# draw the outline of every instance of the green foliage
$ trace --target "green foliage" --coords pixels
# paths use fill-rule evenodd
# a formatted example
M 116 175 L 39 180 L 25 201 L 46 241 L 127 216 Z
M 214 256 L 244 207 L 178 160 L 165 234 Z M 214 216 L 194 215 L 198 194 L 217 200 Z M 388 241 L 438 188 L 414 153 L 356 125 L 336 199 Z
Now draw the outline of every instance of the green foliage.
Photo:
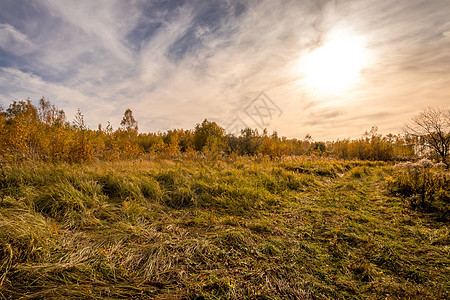
M 225 130 L 219 126 L 215 122 L 211 122 L 205 119 L 201 124 L 197 124 L 195 127 L 193 139 L 195 150 L 200 151 L 204 150 L 205 148 L 211 150 L 223 150 L 225 146 L 224 135 L 225 137 Z

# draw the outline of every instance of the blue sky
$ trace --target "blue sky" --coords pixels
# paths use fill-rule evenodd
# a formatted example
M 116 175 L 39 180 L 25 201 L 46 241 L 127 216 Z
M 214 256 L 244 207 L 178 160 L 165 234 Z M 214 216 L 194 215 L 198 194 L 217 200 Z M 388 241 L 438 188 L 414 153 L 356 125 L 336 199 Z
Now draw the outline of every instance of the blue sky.
M 11 101 L 29 98 L 36 103 L 43 95 L 65 111 L 70 121 L 80 107 L 91 129 L 109 121 L 117 127 L 126 108 L 132 109 L 142 131 L 163 131 L 173 128 L 191 128 L 206 117 L 227 128 L 234 128 L 233 121 L 253 127 L 258 127 L 244 109 L 263 91 L 279 110 L 264 125 L 284 136 L 301 138 L 309 133 L 317 140 L 357 137 L 376 124 L 382 133 L 400 132 L 404 121 L 428 106 L 445 106 L 450 100 L 450 0 L 420 1 L 416 0 L 292 1 L 257 0 L 239 1 L 135 1 L 0 0 L 0 103 L 5 109 Z M 361 67 L 358 80 L 344 90 L 323 93 L 306 81 L 300 62 L 311 53 L 327 43 L 336 32 L 355 37 L 363 41 L 365 50 L 370 56 Z

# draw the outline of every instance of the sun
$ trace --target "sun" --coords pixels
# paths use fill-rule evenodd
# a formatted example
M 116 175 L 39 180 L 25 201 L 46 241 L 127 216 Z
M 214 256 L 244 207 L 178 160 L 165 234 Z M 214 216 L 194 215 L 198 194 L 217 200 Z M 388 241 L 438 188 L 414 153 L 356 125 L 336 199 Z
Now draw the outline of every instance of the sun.
M 302 60 L 300 68 L 305 81 L 310 88 L 324 92 L 338 92 L 348 88 L 358 81 L 362 70 L 366 65 L 368 61 L 368 53 L 361 38 L 349 35 L 339 35 L 330 39 L 320 47 L 307 54 Z

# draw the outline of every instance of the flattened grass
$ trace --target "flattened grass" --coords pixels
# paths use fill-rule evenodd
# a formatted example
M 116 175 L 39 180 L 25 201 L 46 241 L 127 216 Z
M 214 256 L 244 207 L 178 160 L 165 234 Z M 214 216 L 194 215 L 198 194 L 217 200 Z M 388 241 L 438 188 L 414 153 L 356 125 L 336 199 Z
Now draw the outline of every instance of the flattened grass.
M 292 159 L 279 162 L 241 158 L 231 161 L 210 161 L 206 160 L 101 162 L 79 165 L 37 163 L 5 167 L 5 177 L 0 180 L 1 195 L 0 210 L 0 297 L 5 298 L 74 298 L 115 299 L 119 298 L 206 299 L 312 299 L 345 298 L 444 299 L 449 297 L 450 284 L 449 233 L 448 224 L 435 220 L 429 215 L 412 211 L 403 200 L 388 193 L 384 179 L 391 170 L 390 166 L 375 162 L 344 162 L 327 159 Z

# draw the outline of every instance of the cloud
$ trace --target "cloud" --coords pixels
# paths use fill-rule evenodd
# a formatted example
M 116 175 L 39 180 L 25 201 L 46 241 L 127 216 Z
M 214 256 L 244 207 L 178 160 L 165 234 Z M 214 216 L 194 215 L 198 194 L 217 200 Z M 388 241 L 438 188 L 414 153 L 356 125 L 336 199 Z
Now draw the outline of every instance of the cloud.
M 0 65 L 0 98 L 4 107 L 12 100 L 29 97 L 35 100 L 44 95 L 67 111 L 69 116 L 80 106 L 92 128 L 109 120 L 116 128 L 126 108 L 132 108 L 142 131 L 166 130 L 175 127 L 191 128 L 205 118 L 215 119 L 224 127 L 238 116 L 242 116 L 244 107 L 263 90 L 284 111 L 283 115 L 272 121 L 269 129 L 290 137 L 302 137 L 309 132 L 316 140 L 356 136 L 378 123 L 380 130 L 400 130 L 404 120 L 426 106 L 444 104 L 448 101 L 450 61 L 448 32 L 450 28 L 446 14 L 450 9 L 448 1 L 358 1 L 239 1 L 235 0 L 215 2 L 199 1 L 68 1 L 44 0 L 25 6 L 5 0 L 6 13 L 0 12 Z M 361 37 L 371 55 L 371 60 L 365 67 L 360 81 L 343 93 L 322 95 L 306 84 L 297 62 L 307 54 L 327 42 L 331 34 L 340 30 Z
M 58 84 L 47 82 L 41 78 L 32 74 L 22 72 L 12 68 L 0 68 L 0 86 L 4 87 L 0 96 L 0 100 L 3 107 L 15 100 L 24 100 L 33 96 L 32 100 L 36 101 L 42 97 L 44 97 L 51 101 L 58 99 L 58 106 L 65 109 L 69 122 L 77 111 L 77 108 L 81 108 L 87 119 L 89 125 L 95 128 L 97 123 L 91 121 L 97 119 L 99 115 L 107 115 L 116 109 L 113 106 L 107 103 L 97 101 L 97 98 L 89 96 L 75 89 Z M 85 109 L 89 106 L 89 110 Z M 74 99 L 76 99 L 74 104 Z
M 17 55 L 22 55 L 31 52 L 33 49 L 33 44 L 27 37 L 27 36 L 9 24 L 0 24 L 0 47 L 6 51 L 13 53 Z

